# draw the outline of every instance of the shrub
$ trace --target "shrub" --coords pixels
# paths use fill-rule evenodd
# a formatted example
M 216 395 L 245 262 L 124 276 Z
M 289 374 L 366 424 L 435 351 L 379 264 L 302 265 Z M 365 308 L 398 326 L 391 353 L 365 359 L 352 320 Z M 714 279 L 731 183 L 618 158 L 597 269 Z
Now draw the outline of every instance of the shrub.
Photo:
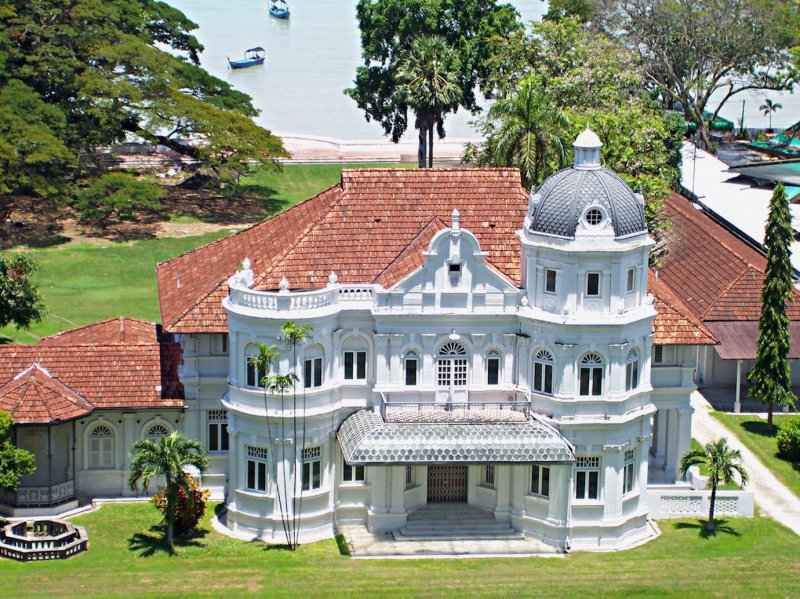
M 793 462 L 800 462 L 800 418 L 794 418 L 781 425 L 776 438 L 779 456 Z
M 175 524 L 175 535 L 186 535 L 195 529 L 205 512 L 210 491 L 201 489 L 199 485 L 189 474 L 183 473 L 183 482 L 178 486 L 177 497 L 178 497 Z M 154 496 L 152 500 L 155 505 L 162 514 L 166 516 L 166 487 L 162 487 Z

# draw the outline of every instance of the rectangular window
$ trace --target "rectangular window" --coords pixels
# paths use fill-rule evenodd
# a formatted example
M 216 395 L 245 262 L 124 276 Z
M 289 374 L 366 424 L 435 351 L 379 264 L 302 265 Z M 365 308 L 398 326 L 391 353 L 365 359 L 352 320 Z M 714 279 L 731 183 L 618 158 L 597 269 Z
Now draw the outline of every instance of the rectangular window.
M 111 468 L 113 465 L 113 438 L 109 437 L 101 438 L 90 438 L 90 451 L 89 468 Z
M 267 449 L 253 446 L 247 446 L 247 475 L 246 488 L 253 491 L 266 492 L 267 468 Z
M 486 487 L 493 488 L 495 487 L 495 465 L 484 465 L 482 468 L 482 485 Z
M 415 486 L 415 475 L 414 468 L 410 466 L 406 466 L 405 473 L 405 488 L 407 489 Z
M 416 358 L 405 358 L 405 386 L 416 386 L 417 382 L 417 373 L 418 363 Z
M 595 297 L 600 295 L 600 273 L 592 272 L 586 274 L 586 295 L 590 297 Z
M 322 384 L 322 358 L 320 357 L 304 360 L 304 387 L 307 388 L 320 387 Z
M 347 380 L 366 380 L 366 351 L 346 351 L 344 354 L 344 378 Z
M 547 364 L 539 362 L 535 362 L 534 367 L 534 390 L 541 393 L 552 394 L 552 388 L 553 368 L 552 364 Z
M 342 476 L 343 482 L 365 482 L 365 466 L 361 465 L 349 465 L 343 462 L 343 474 Z
M 548 467 L 534 464 L 531 468 L 531 482 L 530 491 L 532 494 L 544 497 L 549 497 L 549 490 L 550 468 Z
M 455 264 L 448 264 L 448 273 L 450 282 L 452 285 L 456 285 L 460 282 L 461 272 L 461 266 L 460 262 Z
M 555 293 L 556 291 L 557 271 L 553 269 L 545 269 L 545 292 L 551 293 Z
M 600 457 L 578 457 L 577 462 L 575 493 L 576 499 L 598 500 L 599 496 Z
M 623 485 L 623 495 L 628 494 L 634 490 L 635 471 L 634 454 L 634 450 L 626 450 L 624 458 Z
M 254 356 L 247 356 L 247 386 L 255 388 L 264 387 L 266 372 L 265 368 L 258 368 L 256 364 L 253 360 Z
M 219 333 L 217 334 L 213 334 L 211 338 L 211 351 L 212 355 L 228 355 L 228 337 L 227 333 Z
M 499 383 L 500 357 L 489 357 L 487 360 L 487 385 L 498 385 Z
M 208 450 L 212 452 L 217 451 L 229 451 L 228 419 L 227 410 L 209 410 L 207 414 L 208 416 Z
M 639 360 L 634 360 L 627 363 L 626 366 L 626 390 L 629 391 L 638 387 L 639 373 Z
M 316 490 L 321 487 L 321 448 L 318 446 L 310 448 L 303 448 L 302 453 L 303 468 L 302 471 L 302 491 Z
M 666 365 L 674 364 L 676 361 L 675 349 L 673 346 L 653 345 L 653 364 Z
M 603 372 L 602 367 L 582 367 L 580 370 L 580 387 L 579 392 L 581 396 L 598 396 L 602 395 L 602 378 Z
M 626 293 L 633 293 L 635 288 L 635 268 L 631 268 L 627 270 L 626 287 Z

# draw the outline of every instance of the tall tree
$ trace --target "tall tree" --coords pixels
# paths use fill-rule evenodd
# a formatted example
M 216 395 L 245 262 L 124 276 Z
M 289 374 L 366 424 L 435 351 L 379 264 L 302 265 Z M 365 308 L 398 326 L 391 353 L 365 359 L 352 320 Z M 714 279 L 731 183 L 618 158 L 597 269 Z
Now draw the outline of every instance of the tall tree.
M 147 493 L 152 478 L 163 477 L 165 481 L 166 508 L 165 513 L 166 543 L 171 550 L 174 545 L 174 529 L 178 497 L 178 486 L 187 486 L 183 489 L 187 494 L 191 493 L 187 480 L 183 475 L 184 466 L 192 466 L 205 473 L 209 465 L 203 445 L 197 440 L 186 438 L 181 432 L 175 431 L 170 434 L 162 437 L 156 442 L 149 439 L 141 439 L 134 442 L 130 448 L 131 462 L 128 483 L 131 490 L 136 491 L 141 487 Z
M 272 167 L 275 158 L 287 155 L 279 139 L 251 121 L 257 113 L 249 98 L 197 66 L 202 47 L 190 32 L 197 27 L 179 11 L 158 0 L 37 0 L 7 0 L 0 11 L 0 149 L 0 162 L 10 162 L 12 168 L 0 168 L 0 201 L 22 194 L 49 198 L 103 172 L 105 163 L 98 158 L 103 147 L 133 136 L 164 145 L 199 159 L 207 170 L 222 181 L 234 181 L 254 163 Z M 8 148 L 20 148 L 19 156 L 9 156 Z M 196 136 L 202 143 L 185 143 Z
M 714 517 L 717 489 L 720 484 L 731 484 L 735 482 L 735 474 L 739 475 L 742 486 L 746 486 L 749 479 L 748 475 L 742 464 L 741 451 L 729 449 L 726 438 L 721 438 L 716 441 L 709 442 L 701 449 L 690 450 L 682 456 L 680 468 L 684 478 L 692 465 L 703 465 L 708 471 L 708 482 L 711 486 L 711 494 L 709 504 L 709 515 L 706 527 L 707 532 L 713 533 L 715 529 Z
M 444 137 L 444 114 L 457 110 L 461 97 L 461 89 L 458 83 L 458 73 L 460 69 L 457 56 L 440 36 L 422 36 L 413 41 L 410 48 L 399 61 L 397 76 L 397 95 L 415 114 L 415 126 L 419 131 L 418 164 L 420 168 L 425 167 L 426 133 L 428 138 L 427 147 L 427 167 L 433 168 L 433 134 L 436 127 L 440 139 Z
M 764 103 L 759 108 L 765 116 L 769 115 L 769 129 L 770 133 L 773 130 L 772 125 L 772 114 L 783 107 L 780 103 L 773 102 L 770 98 L 766 98 Z
M 788 199 L 783 185 L 779 184 L 775 189 L 771 199 L 765 233 L 764 244 L 767 263 L 761 297 L 762 305 L 759 321 L 759 333 L 755 364 L 748 378 L 752 383 L 751 395 L 768 405 L 768 429 L 773 430 L 773 405 L 793 406 L 797 398 L 791 389 L 791 372 L 787 356 L 791 348 L 790 326 L 786 302 L 793 301 L 793 271 L 790 259 L 791 253 L 790 246 L 793 241 L 793 233 Z
M 740 92 L 750 89 L 789 90 L 795 79 L 790 49 L 797 44 L 798 15 L 795 2 L 787 0 L 623 0 L 618 3 L 622 19 L 620 32 L 632 47 L 640 52 L 645 61 L 649 82 L 669 103 L 680 101 L 686 119 L 696 124 L 701 140 L 707 145 L 711 142 L 709 125 L 729 99 Z M 704 112 L 713 100 L 717 105 L 710 120 L 704 117 Z
M 0 490 L 11 492 L 16 492 L 24 475 L 33 473 L 36 469 L 34 455 L 26 450 L 17 448 L 14 444 L 12 434 L 14 423 L 12 415 L 0 409 Z
M 34 285 L 30 278 L 32 274 L 38 267 L 28 255 L 22 254 L 11 255 L 0 252 L 0 328 L 13 322 L 17 329 L 27 329 L 35 322 L 40 322 L 45 315 L 46 311 L 39 289 Z
M 489 97 L 494 90 L 489 80 L 492 58 L 505 39 L 523 30 L 516 10 L 508 4 L 499 5 L 496 0 L 358 0 L 357 14 L 361 35 L 363 66 L 358 67 L 353 87 L 345 90 L 346 94 L 356 101 L 368 121 L 374 120 L 380 123 L 386 134 L 396 143 L 408 128 L 408 106 L 397 94 L 397 79 L 398 63 L 407 52 L 416 38 L 431 35 L 441 36 L 457 58 L 459 70 L 457 79 L 461 94 L 458 106 L 470 111 L 479 110 L 476 93 L 479 89 Z
M 494 166 L 517 166 L 520 170 L 524 187 L 529 187 L 539 183 L 555 170 L 566 165 L 569 153 L 568 129 L 569 123 L 567 116 L 546 93 L 542 92 L 533 78 L 523 80 L 517 93 L 512 96 L 498 100 L 490 108 L 484 132 L 488 134 L 487 159 Z
M 302 397 L 301 428 L 298 429 L 297 417 L 298 413 L 296 383 L 301 379 L 295 374 L 298 366 L 297 355 L 298 347 L 309 339 L 314 329 L 308 324 L 298 324 L 293 321 L 287 321 L 282 327 L 282 341 L 292 348 L 292 359 L 293 369 L 289 374 L 293 392 L 293 398 L 292 411 L 293 437 L 300 452 L 304 448 L 306 436 L 306 407 L 305 382 Z M 294 481 L 292 485 L 293 529 L 293 535 L 289 543 L 290 549 L 295 550 L 299 544 L 299 520 L 302 514 L 302 487 L 297 490 L 297 450 L 295 450 L 293 463 Z
M 281 520 L 288 547 L 292 550 L 296 550 L 293 515 L 289 510 L 290 492 L 292 499 L 292 506 L 294 506 L 294 493 L 290 490 L 295 487 L 289 483 L 295 475 L 294 469 L 287 471 L 285 442 L 280 442 L 281 452 L 279 458 L 277 454 L 273 460 L 274 469 L 273 478 L 275 482 L 278 505 L 281 515 Z M 270 392 L 274 395 L 279 395 L 281 399 L 281 438 L 285 439 L 284 411 L 285 405 L 284 399 L 289 388 L 293 388 L 297 378 L 292 374 L 274 374 L 267 378 L 267 385 Z M 282 463 L 281 476 L 278 476 L 278 461 Z M 296 465 L 296 459 L 292 459 L 292 466 Z

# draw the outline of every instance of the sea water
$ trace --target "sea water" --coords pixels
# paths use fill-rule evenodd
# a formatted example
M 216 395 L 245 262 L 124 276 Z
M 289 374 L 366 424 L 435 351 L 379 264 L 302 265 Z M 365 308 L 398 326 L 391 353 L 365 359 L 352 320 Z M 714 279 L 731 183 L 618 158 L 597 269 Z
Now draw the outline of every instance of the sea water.
M 211 73 L 251 96 L 254 104 L 262 112 L 256 119 L 258 123 L 278 134 L 298 134 L 347 140 L 377 140 L 385 137 L 379 123 L 366 122 L 363 112 L 342 91 L 352 85 L 356 69 L 361 63 L 360 35 L 355 13 L 356 0 L 289 0 L 291 19 L 281 20 L 268 16 L 268 0 L 166 0 L 169 4 L 179 9 L 200 27 L 194 32 L 205 48 L 201 58 L 201 65 Z M 780 130 L 800 120 L 800 95 L 767 91 L 752 91 L 734 96 L 723 108 L 720 115 L 736 123 L 745 100 L 745 126 L 750 128 L 767 127 L 768 118 L 758 110 L 767 96 L 784 107 L 773 115 L 773 128 Z M 463 110 L 446 117 L 445 125 L 448 137 L 456 139 L 473 138 L 478 135 L 470 124 L 476 117 Z M 265 47 L 267 54 L 264 66 L 232 71 L 226 59 L 241 59 L 245 50 L 255 46 Z M 516 0 L 512 3 L 526 22 L 540 19 L 548 6 L 541 0 Z M 406 139 L 416 134 L 412 129 L 406 133 Z

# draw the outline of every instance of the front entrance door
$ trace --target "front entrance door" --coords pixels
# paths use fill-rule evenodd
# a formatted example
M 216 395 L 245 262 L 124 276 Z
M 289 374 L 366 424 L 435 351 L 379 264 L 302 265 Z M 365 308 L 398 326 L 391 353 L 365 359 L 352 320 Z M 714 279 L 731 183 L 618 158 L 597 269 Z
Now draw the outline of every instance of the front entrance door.
M 428 467 L 428 476 L 427 499 L 428 503 L 447 502 L 457 502 L 466 503 L 467 497 L 468 465 L 432 465 Z

